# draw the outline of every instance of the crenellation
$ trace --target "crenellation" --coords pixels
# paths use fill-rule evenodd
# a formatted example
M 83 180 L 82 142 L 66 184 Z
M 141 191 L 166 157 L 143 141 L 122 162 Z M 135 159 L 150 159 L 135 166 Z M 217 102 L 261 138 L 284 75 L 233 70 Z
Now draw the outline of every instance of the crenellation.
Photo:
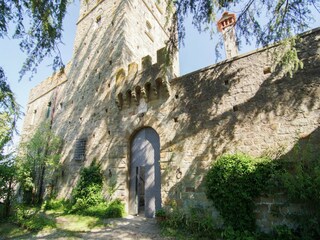
M 142 71 L 144 71 L 150 69 L 150 68 L 152 65 L 152 57 L 148 55 L 148 56 L 143 57 L 141 62 L 142 64 Z

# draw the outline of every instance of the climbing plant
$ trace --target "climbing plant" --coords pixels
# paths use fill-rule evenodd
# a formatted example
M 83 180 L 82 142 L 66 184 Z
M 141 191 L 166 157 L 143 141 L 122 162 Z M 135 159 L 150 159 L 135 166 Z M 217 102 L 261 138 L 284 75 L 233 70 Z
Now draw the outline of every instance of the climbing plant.
M 302 144 L 298 143 L 291 152 L 280 156 L 276 159 L 272 160 L 267 158 L 255 158 L 242 154 L 224 155 L 218 158 L 212 165 L 205 178 L 206 194 L 220 213 L 224 220 L 225 224 L 225 234 L 238 234 L 248 232 L 253 232 L 256 230 L 255 221 L 255 201 L 258 197 L 266 194 L 271 195 L 281 192 L 287 197 L 287 204 L 298 203 L 301 209 L 297 212 L 288 213 L 285 217 L 294 221 L 299 227 L 295 229 L 291 230 L 285 226 L 281 226 L 274 229 L 273 237 L 277 236 L 281 239 L 284 239 L 279 236 L 296 236 L 302 239 L 318 239 L 320 236 L 320 209 L 319 205 L 320 197 L 320 165 L 319 148 L 318 144 L 311 143 L 307 142 Z
M 223 155 L 214 162 L 207 174 L 205 179 L 206 189 L 206 195 L 213 203 L 222 216 L 227 226 L 231 226 L 233 229 L 243 231 L 247 230 L 251 231 L 255 230 L 255 219 L 254 210 L 255 206 L 254 202 L 255 198 L 259 196 L 266 191 L 267 182 L 269 182 L 277 167 L 277 163 L 265 158 L 255 158 L 241 154 L 237 154 L 233 155 Z

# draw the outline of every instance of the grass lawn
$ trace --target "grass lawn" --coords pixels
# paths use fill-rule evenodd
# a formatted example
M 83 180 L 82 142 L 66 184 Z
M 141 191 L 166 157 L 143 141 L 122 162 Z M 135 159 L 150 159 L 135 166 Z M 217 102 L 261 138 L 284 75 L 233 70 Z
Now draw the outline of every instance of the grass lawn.
M 29 231 L 19 227 L 19 226 L 16 225 L 11 223 L 0 223 L 0 239 L 14 238 L 18 238 L 22 236 L 24 236 L 31 233 Z
M 47 239 L 61 238 L 59 237 L 70 239 L 80 239 L 79 233 L 102 229 L 102 228 L 107 226 L 101 218 L 88 216 L 84 216 L 72 214 L 63 214 L 62 212 L 50 211 L 36 213 L 46 218 L 50 221 L 55 223 L 54 224 L 46 225 L 42 226 L 41 230 L 33 231 L 28 230 L 18 225 L 11 223 L 0 223 L 0 239 L 34 239 L 38 237 L 49 238 Z

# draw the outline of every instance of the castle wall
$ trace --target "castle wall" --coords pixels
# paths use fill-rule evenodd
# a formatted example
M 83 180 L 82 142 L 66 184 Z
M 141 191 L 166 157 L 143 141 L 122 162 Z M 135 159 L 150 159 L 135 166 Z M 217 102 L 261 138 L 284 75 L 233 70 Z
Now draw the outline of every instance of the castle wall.
M 162 204 L 165 205 L 174 200 L 181 206 L 200 205 L 204 207 L 211 206 L 204 193 L 203 178 L 211 163 L 221 154 L 239 152 L 257 156 L 282 149 L 289 151 L 299 138 L 305 138 L 319 128 L 320 120 L 320 71 L 320 33 L 319 29 L 304 36 L 299 53 L 304 62 L 304 69 L 298 71 L 293 78 L 284 75 L 279 67 L 273 70 L 270 51 L 275 51 L 278 47 L 271 47 L 240 56 L 177 78 L 173 78 L 176 66 L 164 68 L 164 50 L 155 51 L 161 48 L 166 37 L 154 14 L 161 15 L 159 9 L 154 5 L 152 13 L 144 2 L 133 0 L 114 3 L 109 1 L 95 2 L 88 16 L 80 15 L 73 59 L 63 73 L 57 74 L 32 90 L 25 121 L 24 134 L 31 133 L 38 124 L 46 119 L 45 114 L 50 101 L 56 112 L 50 116 L 53 131 L 64 140 L 64 144 L 61 162 L 63 166 L 57 184 L 60 197 L 68 197 L 77 181 L 80 169 L 95 160 L 101 163 L 107 186 L 116 186 L 115 195 L 127 203 L 129 196 L 130 148 L 132 136 L 142 127 L 151 127 L 160 135 L 160 153 Z M 77 142 L 82 139 L 86 139 L 86 152 L 83 159 L 77 159 L 76 154 Z M 145 19 L 149 19 L 155 34 L 153 43 L 145 31 Z M 99 12 L 101 6 L 103 14 L 100 27 L 95 28 L 96 20 L 95 11 Z M 32 119 L 35 108 L 37 112 L 36 122 Z M 125 10 L 131 13 L 125 16 Z M 93 21 L 86 21 L 90 16 Z M 132 21 L 139 22 L 132 26 Z M 145 55 L 150 55 L 140 60 Z
M 173 200 L 177 202 L 179 206 L 201 205 L 206 208 L 212 205 L 206 200 L 203 183 L 203 178 L 212 161 L 218 156 L 224 153 L 242 152 L 254 156 L 275 153 L 281 150 L 285 153 L 291 150 L 299 139 L 306 138 L 319 128 L 320 121 L 319 42 L 319 29 L 304 37 L 300 50 L 300 55 L 304 63 L 304 69 L 298 71 L 293 78 L 284 75 L 281 69 L 269 69 L 272 64 L 270 52 L 278 48 L 264 49 L 229 60 L 172 80 L 168 86 L 159 64 L 154 65 L 142 72 L 134 79 L 129 75 L 123 80 L 124 84 L 118 91 L 124 94 L 130 90 L 134 92 L 136 88 L 145 88 L 149 82 L 151 90 L 145 98 L 146 106 L 136 103 L 136 96 L 126 97 L 121 104 L 110 108 L 109 127 L 113 141 L 109 147 L 105 168 L 117 173 L 119 184 L 124 180 L 130 165 L 130 138 L 139 129 L 145 127 L 152 127 L 159 133 L 161 146 L 162 194 L 163 204 L 167 204 Z M 270 222 L 265 219 L 259 222 L 261 228 L 270 228 Z M 161 86 L 157 87 L 157 79 L 161 79 Z M 258 205 L 263 208 L 267 203 L 262 202 Z M 279 202 L 272 200 L 275 205 Z

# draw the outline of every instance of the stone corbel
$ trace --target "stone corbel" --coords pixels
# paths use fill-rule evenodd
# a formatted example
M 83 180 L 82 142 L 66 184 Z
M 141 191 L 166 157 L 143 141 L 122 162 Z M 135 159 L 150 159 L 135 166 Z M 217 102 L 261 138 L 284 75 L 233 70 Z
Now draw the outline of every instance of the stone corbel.
M 148 98 L 146 89 L 144 87 L 142 88 L 141 89 L 141 94 L 142 98 L 144 98 L 146 102 L 148 102 Z
M 157 87 L 154 87 L 152 88 L 155 95 L 157 96 L 158 95 L 158 91 Z
M 122 108 L 122 107 L 119 100 L 116 100 L 116 104 L 119 110 L 123 109 Z
M 127 91 L 127 93 L 125 95 L 125 99 L 124 104 L 125 102 L 125 107 L 130 107 L 131 103 L 132 93 L 131 91 Z
M 123 106 L 123 98 L 122 93 L 119 93 L 117 97 L 116 104 L 118 106 L 119 110 L 122 110 Z
M 131 94 L 132 97 L 135 103 L 138 105 L 138 100 L 137 96 L 136 91 L 132 91 Z

